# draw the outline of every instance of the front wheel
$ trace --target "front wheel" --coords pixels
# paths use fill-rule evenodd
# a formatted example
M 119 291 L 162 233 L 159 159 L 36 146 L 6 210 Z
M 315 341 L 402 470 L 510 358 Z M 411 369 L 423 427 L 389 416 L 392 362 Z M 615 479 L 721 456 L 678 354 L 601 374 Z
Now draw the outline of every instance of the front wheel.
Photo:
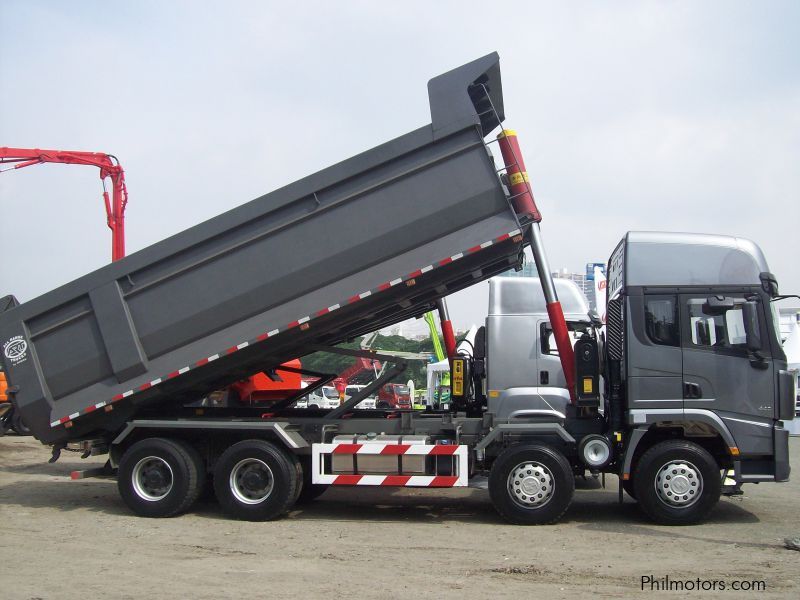
M 261 521 L 274 519 L 284 514 L 296 501 L 302 485 L 302 472 L 296 457 L 266 441 L 254 439 L 239 442 L 228 448 L 220 457 L 214 470 L 214 486 L 217 498 L 225 511 L 235 518 L 252 521 Z
M 685 440 L 668 440 L 655 445 L 644 453 L 637 464 L 633 479 L 636 496 L 643 511 L 654 521 L 668 525 L 681 525 L 697 523 L 706 517 L 719 500 L 721 489 L 720 468 L 711 454 L 699 445 Z
M 637 498 L 634 483 L 632 479 L 622 480 L 622 486 L 624 490 L 632 499 L 636 500 Z
M 554 523 L 566 512 L 573 498 L 575 486 L 574 477 L 570 464 L 560 451 L 550 446 L 537 444 L 510 447 L 495 460 L 491 469 L 489 480 L 490 497 L 495 508 L 501 516 L 511 523 L 526 525 Z

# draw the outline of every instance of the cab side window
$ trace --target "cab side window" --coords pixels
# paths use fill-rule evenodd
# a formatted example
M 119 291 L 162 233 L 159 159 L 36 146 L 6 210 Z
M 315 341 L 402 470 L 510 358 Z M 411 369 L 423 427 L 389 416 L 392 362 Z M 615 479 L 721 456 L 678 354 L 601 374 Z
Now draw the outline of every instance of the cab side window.
M 710 307 L 707 298 L 690 298 L 687 302 L 688 317 L 691 337 L 689 346 L 711 348 L 744 349 L 746 342 L 742 305 L 745 299 L 739 298 L 731 299 L 731 305 L 726 307 Z
M 645 330 L 648 337 L 655 344 L 671 346 L 680 346 L 680 334 L 676 296 L 671 295 L 646 295 L 644 303 L 645 311 Z

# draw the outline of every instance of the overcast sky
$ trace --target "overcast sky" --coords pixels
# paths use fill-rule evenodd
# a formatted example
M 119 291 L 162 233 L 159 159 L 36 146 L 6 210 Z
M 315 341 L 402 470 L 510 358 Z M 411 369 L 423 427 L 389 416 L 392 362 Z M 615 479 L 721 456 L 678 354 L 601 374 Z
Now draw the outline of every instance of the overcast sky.
M 800 293 L 798 211 L 800 182 L 800 2 L 412 2 L 38 2 L 5 0 L 0 7 L 0 145 L 102 151 L 117 155 L 125 166 L 131 199 L 127 213 L 127 241 L 129 253 L 287 183 L 430 122 L 426 88 L 427 79 L 491 51 L 500 52 L 507 124 L 518 131 L 543 220 L 542 227 L 552 267 L 582 271 L 586 262 L 605 261 L 620 237 L 629 229 L 696 231 L 746 236 L 760 243 L 784 293 Z M 0 174 L 0 216 L 4 249 L 0 258 L 0 291 L 27 300 L 105 264 L 111 254 L 96 168 L 48 165 Z M 487 292 L 485 284 L 458 295 L 450 304 L 458 328 L 484 319 Z

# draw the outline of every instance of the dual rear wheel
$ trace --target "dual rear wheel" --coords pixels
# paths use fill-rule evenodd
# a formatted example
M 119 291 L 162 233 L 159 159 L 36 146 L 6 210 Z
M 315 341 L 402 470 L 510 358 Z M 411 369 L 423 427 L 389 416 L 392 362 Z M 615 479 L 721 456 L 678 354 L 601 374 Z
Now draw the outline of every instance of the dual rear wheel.
M 275 519 L 288 511 L 301 495 L 304 485 L 304 472 L 297 458 L 271 443 L 263 440 L 254 439 L 241 441 L 227 448 L 217 460 L 213 472 L 213 489 L 220 504 L 227 513 L 236 518 L 255 521 Z M 121 458 L 118 473 L 118 486 L 121 497 L 135 513 L 149 517 L 169 517 L 188 510 L 202 493 L 207 479 L 205 462 L 195 448 L 181 440 L 161 438 L 147 438 L 132 445 Z M 316 486 L 311 486 L 309 481 L 308 498 L 323 492 Z
M 161 438 L 148 438 L 139 441 L 130 446 L 121 458 L 118 471 L 118 489 L 123 500 L 137 514 L 148 517 L 169 517 L 187 510 L 196 500 L 202 491 L 205 481 L 205 471 L 203 459 L 196 450 L 189 444 L 180 440 Z

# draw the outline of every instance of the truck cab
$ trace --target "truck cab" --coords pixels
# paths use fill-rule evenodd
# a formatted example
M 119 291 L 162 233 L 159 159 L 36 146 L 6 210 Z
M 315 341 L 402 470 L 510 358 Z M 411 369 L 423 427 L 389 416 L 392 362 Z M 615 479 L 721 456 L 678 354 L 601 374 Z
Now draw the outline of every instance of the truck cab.
M 540 279 L 528 277 L 498 277 L 490 280 L 489 295 L 489 308 L 485 330 L 485 351 L 487 399 L 487 411 L 497 419 L 516 420 L 553 417 L 563 421 L 566 414 L 566 407 L 570 402 L 570 395 L 553 338 Z M 574 282 L 564 279 L 555 279 L 556 289 L 562 305 L 573 345 L 583 332 L 593 326 L 586 298 Z
M 390 383 L 381 387 L 378 393 L 377 404 L 377 408 L 390 409 L 411 409 L 411 402 L 410 389 L 406 384 Z
M 645 449 L 656 441 L 676 437 L 690 440 L 708 450 L 722 468 L 730 468 L 737 483 L 788 480 L 788 433 L 780 420 L 793 418 L 795 387 L 780 340 L 779 321 L 771 303 L 779 288 L 759 247 L 749 240 L 726 236 L 674 233 L 628 232 L 609 260 L 608 360 L 619 369 L 621 394 L 611 399 L 613 409 L 625 419 L 619 424 L 629 438 L 622 475 L 635 478 L 636 464 Z
M 346 385 L 345 392 L 345 401 L 349 400 L 351 397 L 360 392 L 366 387 L 366 385 L 354 384 Z M 371 395 L 359 403 L 354 407 L 357 409 L 376 409 L 376 399 L 374 395 Z
M 341 401 L 339 393 L 334 386 L 324 386 L 321 388 L 311 393 L 307 397 L 307 407 L 313 409 L 319 408 L 322 409 L 330 409 L 338 407 L 340 405 Z

